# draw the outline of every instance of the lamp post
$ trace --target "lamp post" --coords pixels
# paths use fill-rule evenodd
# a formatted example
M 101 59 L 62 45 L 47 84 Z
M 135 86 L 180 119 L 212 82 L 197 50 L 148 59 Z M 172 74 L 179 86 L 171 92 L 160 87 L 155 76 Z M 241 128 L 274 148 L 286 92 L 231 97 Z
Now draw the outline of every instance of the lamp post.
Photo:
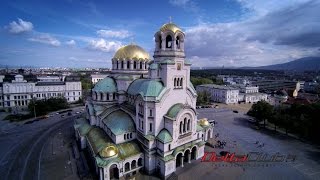
M 34 103 L 34 115 L 36 119 L 36 103 Z

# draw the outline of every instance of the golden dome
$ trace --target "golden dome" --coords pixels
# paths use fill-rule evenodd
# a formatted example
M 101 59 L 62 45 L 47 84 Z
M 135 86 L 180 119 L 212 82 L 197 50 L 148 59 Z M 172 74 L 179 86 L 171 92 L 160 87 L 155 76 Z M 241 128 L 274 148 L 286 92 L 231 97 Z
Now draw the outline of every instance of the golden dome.
M 126 59 L 143 60 L 149 60 L 149 55 L 144 49 L 137 45 L 131 44 L 120 48 L 121 49 L 118 49 L 113 58 L 118 59 Z
M 173 23 L 166 23 L 168 24 L 164 24 L 160 29 L 160 31 L 164 31 L 162 32 L 167 31 L 172 31 L 174 33 L 178 32 L 176 31 L 181 31 L 182 33 L 182 31 L 178 26 Z
M 115 146 L 111 145 L 112 146 L 108 146 L 106 147 L 99 153 L 101 157 L 106 158 L 111 157 L 117 154 L 118 154 L 118 150 Z
M 208 120 L 206 119 L 208 118 L 204 118 L 199 120 L 201 126 L 208 126 L 209 124 Z

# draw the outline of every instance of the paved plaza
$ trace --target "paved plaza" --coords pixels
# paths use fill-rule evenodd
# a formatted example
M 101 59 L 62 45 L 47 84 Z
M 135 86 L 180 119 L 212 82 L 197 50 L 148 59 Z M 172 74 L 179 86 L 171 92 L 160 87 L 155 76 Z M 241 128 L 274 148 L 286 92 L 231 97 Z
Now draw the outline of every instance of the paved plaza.
M 305 179 L 320 179 L 320 151 L 318 147 L 304 143 L 298 140 L 288 137 L 284 135 L 265 130 L 256 130 L 250 127 L 246 120 L 247 116 L 240 112 L 236 113 L 230 110 L 223 108 L 218 109 L 198 109 L 199 114 L 198 118 L 206 118 L 216 120 L 215 134 L 219 133 L 219 137 L 215 140 L 227 141 L 226 148 L 222 149 L 206 147 L 205 152 L 215 152 L 226 151 L 238 154 L 246 154 L 250 152 L 261 152 L 269 154 L 279 153 L 283 155 L 296 155 L 296 160 L 293 162 L 284 162 L 244 163 L 230 164 L 232 163 L 202 162 L 198 161 L 192 164 L 187 165 L 185 169 L 177 170 L 178 178 L 182 180 L 189 179 L 219 179 L 255 180 L 260 179 L 264 180 L 274 179 L 288 180 Z M 256 142 L 264 143 L 264 147 L 257 147 L 259 146 Z

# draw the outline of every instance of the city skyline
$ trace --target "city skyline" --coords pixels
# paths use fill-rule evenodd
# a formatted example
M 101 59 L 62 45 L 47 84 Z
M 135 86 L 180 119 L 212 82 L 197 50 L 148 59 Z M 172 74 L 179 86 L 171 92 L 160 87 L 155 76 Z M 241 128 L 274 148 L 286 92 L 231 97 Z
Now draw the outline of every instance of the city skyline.
M 180 26 L 186 34 L 187 45 L 185 50 L 187 57 L 195 67 L 208 66 L 216 67 L 223 66 L 228 67 L 257 66 L 282 63 L 303 57 L 320 55 L 319 47 L 320 41 L 320 17 L 316 15 L 320 6 L 320 2 L 315 0 L 275 1 L 262 2 L 258 1 L 237 0 L 215 1 L 175 0 L 164 1 L 157 3 L 152 3 L 148 1 L 138 1 L 129 4 L 129 1 L 106 2 L 65 0 L 57 2 L 17 1 L 4 1 L 1 6 L 0 35 L 1 42 L 0 47 L 0 65 L 17 66 L 52 67 L 92 67 L 111 68 L 110 61 L 114 53 L 119 47 L 132 43 L 137 43 L 153 56 L 154 44 L 153 35 L 162 24 L 169 22 L 170 16 L 173 22 Z

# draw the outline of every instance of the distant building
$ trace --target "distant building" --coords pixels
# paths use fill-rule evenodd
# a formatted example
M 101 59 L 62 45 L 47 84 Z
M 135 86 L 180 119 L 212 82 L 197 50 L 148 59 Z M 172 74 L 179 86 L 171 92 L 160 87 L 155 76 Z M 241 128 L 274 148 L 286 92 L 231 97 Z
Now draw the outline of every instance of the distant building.
M 246 85 L 238 84 L 239 85 L 235 85 L 232 87 L 238 88 L 240 92 L 239 93 L 239 102 L 250 103 L 255 103 L 262 100 L 267 101 L 268 97 L 268 95 L 264 93 L 259 93 L 259 87 L 257 86 Z
M 280 90 L 285 89 L 289 89 L 294 90 L 296 87 L 297 83 L 299 83 L 301 87 L 301 83 L 300 83 L 296 81 L 275 80 L 259 80 L 257 81 L 253 81 L 252 84 L 254 86 L 258 86 L 260 90 L 260 91 L 265 92 L 271 92 Z
M 91 80 L 93 84 L 95 84 L 101 80 L 108 76 L 108 74 L 92 74 L 91 76 Z
M 63 81 L 57 81 L 55 77 L 51 78 L 49 77 L 37 79 L 35 76 L 25 76 L 19 74 L 13 76 L 9 75 L 3 78 L 3 82 L 0 83 L 0 102 L 1 108 L 6 108 L 4 109 L 12 108 L 17 111 L 21 109 L 26 108 L 30 102 L 33 98 L 38 99 L 44 99 L 54 97 L 65 97 L 68 102 L 74 102 L 79 100 L 82 96 L 82 89 L 81 85 L 80 78 L 74 77 L 68 77 Z M 28 81 L 24 78 L 27 77 Z
M 238 103 L 239 95 L 239 89 L 236 88 L 231 86 L 218 85 L 214 84 L 206 84 L 204 85 L 200 85 L 196 87 L 196 88 L 198 92 L 202 92 L 205 91 L 210 93 L 211 97 L 210 96 L 211 101 L 216 102 L 224 103 L 227 104 Z

